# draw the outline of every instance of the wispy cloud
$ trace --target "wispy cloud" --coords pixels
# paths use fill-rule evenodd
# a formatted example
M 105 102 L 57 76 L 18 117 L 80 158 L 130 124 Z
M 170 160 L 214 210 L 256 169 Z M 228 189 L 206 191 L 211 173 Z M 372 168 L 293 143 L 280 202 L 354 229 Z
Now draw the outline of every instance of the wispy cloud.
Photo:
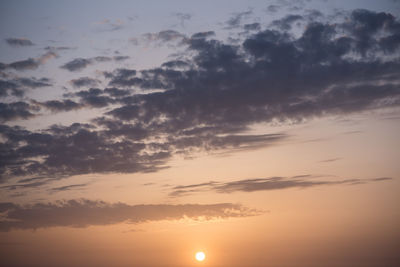
M 328 163 L 338 161 L 342 159 L 341 157 L 336 157 L 338 158 L 331 158 L 319 161 L 321 163 Z
M 383 181 L 392 180 L 392 178 L 388 177 L 365 179 L 345 179 L 341 180 L 323 179 L 324 180 L 314 178 L 324 178 L 319 176 L 303 175 L 288 177 L 275 177 L 239 180 L 228 182 L 221 182 L 213 181 L 197 184 L 174 186 L 169 194 L 172 197 L 176 197 L 188 195 L 201 192 L 234 193 L 232 192 L 251 192 L 262 191 L 279 190 L 293 188 L 308 188 L 320 186 L 341 185 L 353 185 L 360 184 Z
M 69 191 L 72 190 L 82 189 L 86 187 L 87 187 L 88 184 L 71 184 L 73 185 L 69 185 L 57 187 L 51 188 L 50 191 L 55 192 Z

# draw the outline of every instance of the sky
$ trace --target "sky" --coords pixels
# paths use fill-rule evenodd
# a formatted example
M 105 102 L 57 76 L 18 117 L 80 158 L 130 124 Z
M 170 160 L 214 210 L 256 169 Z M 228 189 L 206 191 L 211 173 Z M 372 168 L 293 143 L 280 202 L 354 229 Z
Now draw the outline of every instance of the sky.
M 399 266 L 400 260 L 400 164 L 400 2 L 396 0 L 355 0 L 171 1 L 44 1 L 1 0 L 0 5 L 0 267 L 45 266 L 238 267 Z M 200 263 L 194 256 L 201 250 L 206 259 Z

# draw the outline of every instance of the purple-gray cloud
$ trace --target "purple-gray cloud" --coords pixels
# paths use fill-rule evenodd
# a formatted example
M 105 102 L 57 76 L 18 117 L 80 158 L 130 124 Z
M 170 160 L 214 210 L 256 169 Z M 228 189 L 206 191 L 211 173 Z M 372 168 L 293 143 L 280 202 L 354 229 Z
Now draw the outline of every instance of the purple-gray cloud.
M 36 229 L 52 227 L 85 227 L 99 225 L 109 225 L 121 223 L 143 223 L 152 221 L 171 220 L 177 220 L 188 218 L 196 220 L 201 219 L 210 220 L 254 216 L 262 213 L 256 210 L 247 208 L 238 204 L 225 203 L 213 204 L 186 204 L 174 205 L 170 204 L 148 205 L 130 205 L 122 203 L 109 203 L 101 201 L 95 201 L 84 199 L 78 200 L 60 201 L 52 203 L 40 203 L 29 205 L 21 205 L 13 203 L 0 203 L 0 213 L 6 214 L 0 221 L 0 231 L 9 231 L 13 229 Z

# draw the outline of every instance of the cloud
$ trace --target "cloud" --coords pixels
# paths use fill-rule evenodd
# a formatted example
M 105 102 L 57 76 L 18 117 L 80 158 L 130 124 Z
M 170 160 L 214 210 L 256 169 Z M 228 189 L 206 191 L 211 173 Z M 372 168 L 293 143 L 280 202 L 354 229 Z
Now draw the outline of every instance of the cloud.
M 11 95 L 18 96 L 22 96 L 24 93 L 24 91 L 20 89 L 20 86 L 16 83 L 13 81 L 4 80 L 0 80 L 0 97 L 5 97 Z
M 172 30 L 154 36 L 166 41 L 185 38 L 186 53 L 184 59 L 168 60 L 156 68 L 139 70 L 118 68 L 104 73 L 109 89 L 93 88 L 72 93 L 64 97 L 78 98 L 75 107 L 109 108 L 87 125 L 77 124 L 61 128 L 55 127 L 33 132 L 18 128 L 3 126 L 1 134 L 5 141 L 4 163 L 0 165 L 2 179 L 23 175 L 59 177 L 78 174 L 119 172 L 128 173 L 157 171 L 168 166 L 167 162 L 174 155 L 195 153 L 199 151 L 232 151 L 279 144 L 291 137 L 284 133 L 247 134 L 254 123 L 293 123 L 328 115 L 343 115 L 400 106 L 399 54 L 400 42 L 396 42 L 400 24 L 391 14 L 356 10 L 346 20 L 331 22 L 304 21 L 308 26 L 294 35 L 278 27 L 273 29 L 255 30 L 248 34 L 241 43 L 233 44 L 215 39 L 213 32 L 194 33 L 190 38 Z M 96 57 L 89 60 L 95 62 L 113 60 L 106 57 Z M 57 102 L 54 106 L 64 106 Z M 70 70 L 83 67 L 75 66 Z
M 49 51 L 37 58 L 29 58 L 25 60 L 17 61 L 8 64 L 2 63 L 0 63 L 0 69 L 4 69 L 11 68 L 19 71 L 20 70 L 30 70 L 37 69 L 39 66 L 44 64 L 50 59 L 57 57 L 57 54 L 53 52 Z
M 228 29 L 232 29 L 241 27 L 243 20 L 247 18 L 254 13 L 253 12 L 252 10 L 251 10 L 247 10 L 249 11 L 240 12 L 233 14 L 231 18 L 229 18 L 226 22 L 226 28 Z
M 101 201 L 95 201 L 84 199 L 78 200 L 60 201 L 53 203 L 39 203 L 31 205 L 22 205 L 11 203 L 0 203 L 0 212 L 5 214 L 5 219 L 0 221 L 0 231 L 9 231 L 13 229 L 36 229 L 52 227 L 84 227 L 100 225 L 109 225 L 121 223 L 142 223 L 154 221 L 187 219 L 201 220 L 223 219 L 254 216 L 262 213 L 256 210 L 250 209 L 237 204 L 226 203 L 214 204 L 186 204 L 174 205 L 170 204 L 148 205 L 130 205 L 122 203 L 109 203 Z
M 49 79 L 47 78 L 42 78 L 38 79 L 34 77 L 29 78 L 27 77 L 15 77 L 17 78 L 9 79 L 3 79 L 5 80 L 0 79 L 0 97 L 6 97 L 11 95 L 19 97 L 22 97 L 28 89 L 34 89 L 44 87 L 48 87 L 52 85 Z
M 0 122 L 10 121 L 20 119 L 28 119 L 35 116 L 36 115 L 31 112 L 32 111 L 32 107 L 27 103 L 23 102 L 19 101 L 21 102 L 5 103 L 0 103 Z
M 48 60 L 58 57 L 58 56 L 55 52 L 49 51 L 47 52 L 38 58 L 36 59 L 40 65 L 45 64 Z
M 298 21 L 300 21 L 304 19 L 304 17 L 299 15 L 288 15 L 283 18 L 278 20 L 274 20 L 271 24 L 274 26 L 279 27 L 281 30 L 286 31 L 290 30 L 292 28 L 292 24 L 293 24 Z
M 277 12 L 280 8 L 278 5 L 269 5 L 266 10 L 267 11 L 273 13 Z
M 83 108 L 83 105 L 79 103 L 74 102 L 74 101 L 67 99 L 63 100 L 51 100 L 43 102 L 34 102 L 38 105 L 45 108 L 50 110 L 53 112 L 69 111 L 78 109 Z
M 60 67 L 60 68 L 65 69 L 72 72 L 79 71 L 95 63 L 99 63 L 113 61 L 111 60 L 120 61 L 130 58 L 128 57 L 118 56 L 112 57 L 114 58 L 102 56 L 96 56 L 98 57 L 88 58 L 76 58 L 68 62 L 61 66 Z
M 91 107 L 95 107 L 100 108 L 107 106 L 112 103 L 114 103 L 114 99 L 108 96 L 104 95 L 106 93 L 105 90 L 103 90 L 96 88 L 91 88 L 88 90 L 83 90 L 75 93 L 74 95 L 80 97 L 82 103 L 87 105 Z M 110 90 L 106 91 L 110 93 Z
M 112 58 L 116 61 L 122 61 L 126 60 L 130 58 L 129 56 L 115 56 Z
M 246 24 L 242 27 L 247 31 L 254 31 L 258 30 L 258 32 L 261 28 L 261 27 L 260 23 L 253 23 L 249 24 Z
M 50 79 L 46 78 L 42 78 L 38 79 L 34 77 L 29 78 L 25 77 L 21 77 L 13 80 L 15 82 L 21 85 L 22 86 L 34 89 L 37 88 L 53 86 L 52 85 L 50 82 Z
M 319 186 L 340 185 L 351 185 L 392 180 L 392 178 L 387 177 L 367 179 L 355 179 L 333 180 L 315 180 L 319 176 L 303 175 L 290 177 L 275 177 L 239 180 L 230 182 L 218 182 L 214 181 L 198 184 L 175 186 L 169 194 L 172 197 L 178 197 L 200 192 L 208 192 L 210 191 L 220 193 L 247 192 L 279 190 L 293 188 L 307 188 Z
M 74 47 L 62 46 L 48 46 L 44 48 L 44 50 L 51 51 L 60 51 L 71 50 L 75 49 Z
M 332 158 L 324 160 L 318 161 L 321 163 L 328 163 L 337 161 L 343 159 L 340 157 L 336 157 L 338 158 Z
M 39 178 L 34 178 L 38 180 L 37 181 L 25 183 L 20 183 L 23 181 L 19 181 L 19 183 L 5 186 L 1 186 L 0 189 L 4 189 L 14 191 L 12 190 L 23 189 L 31 189 L 40 187 L 48 183 L 49 181 L 49 179 L 44 179 L 41 177 Z M 20 193 L 22 193 L 21 191 Z
M 25 177 L 46 176 L 58 179 L 73 175 L 93 173 L 121 173 L 152 172 L 167 167 L 166 162 L 175 154 L 188 154 L 193 152 L 210 151 L 229 151 L 258 148 L 278 144 L 286 139 L 288 135 L 282 134 L 247 135 L 225 134 L 230 131 L 234 133 L 238 130 L 234 128 L 229 129 L 225 126 L 201 127 L 183 131 L 179 131 L 172 125 L 147 125 L 143 122 L 135 124 L 124 123 L 103 117 L 95 120 L 90 124 L 74 124 L 70 126 L 53 126 L 49 129 L 38 132 L 31 132 L 22 128 L 3 125 L 0 129 L 1 136 L 5 142 L 3 152 L 1 156 L 2 164 L 0 168 L 4 181 L 11 177 Z M 101 107 L 107 104 L 108 97 L 100 95 L 101 90 L 93 88 L 87 91 L 83 91 L 76 93 L 82 96 L 82 102 L 92 106 Z M 56 111 L 80 108 L 79 104 L 72 102 L 49 101 L 40 104 Z M 168 134 L 166 139 L 151 140 L 156 132 L 163 132 Z
M 400 69 L 396 54 L 388 54 L 383 46 L 379 46 L 380 41 L 376 42 L 377 46 L 370 47 L 372 53 L 378 57 L 385 52 L 389 61 L 378 60 L 370 57 L 363 58 L 364 50 L 358 49 L 360 40 L 356 35 L 343 36 L 341 31 L 345 27 L 350 33 L 354 31 L 352 27 L 362 28 L 346 21 L 341 24 L 311 22 L 300 37 L 292 36 L 285 31 L 265 30 L 255 33 L 245 39 L 241 46 L 226 44 L 220 41 L 201 38 L 189 38 L 189 50 L 198 54 L 185 66 L 193 66 L 188 69 L 174 70 L 159 68 L 136 72 L 128 77 L 112 73 L 110 85 L 146 89 L 163 89 L 168 91 L 143 95 L 136 98 L 138 104 L 127 105 L 110 112 L 115 118 L 124 120 L 154 118 L 161 116 L 168 118 L 170 123 L 185 123 L 190 121 L 198 123 L 211 124 L 249 123 L 261 121 L 270 122 L 274 120 L 283 121 L 296 121 L 326 114 L 342 114 L 380 108 L 386 106 L 398 106 L 400 91 L 398 84 L 399 80 L 394 76 Z M 387 20 L 386 26 L 378 28 L 389 35 L 394 33 L 400 23 L 393 20 Z M 381 17 L 380 13 L 369 12 L 372 17 Z
M 165 30 L 155 33 L 147 33 L 143 34 L 138 38 L 130 38 L 130 42 L 135 45 L 144 44 L 145 46 L 149 46 L 151 44 L 158 46 L 168 43 L 169 44 L 175 44 L 179 46 L 186 44 L 187 39 L 186 35 L 174 30 Z
M 50 190 L 53 192 L 70 191 L 71 190 L 84 188 L 89 184 L 74 184 L 70 185 L 64 186 L 52 188 Z
M 26 46 L 33 46 L 34 44 L 31 40 L 24 38 L 9 38 L 4 40 L 11 46 L 17 47 Z
M 96 79 L 94 79 L 87 77 L 82 77 L 80 78 L 71 80 L 70 83 L 75 87 L 92 87 L 98 85 L 100 81 Z
M 40 65 L 39 61 L 36 60 L 32 58 L 29 58 L 29 59 L 13 62 L 7 65 L 10 68 L 12 68 L 16 70 L 20 70 L 35 69 Z
M 162 66 L 162 67 L 173 68 L 183 68 L 190 67 L 189 63 L 186 62 L 181 60 L 171 60 L 173 61 L 168 61 L 163 63 Z
M 70 71 L 77 71 L 87 67 L 88 65 L 92 64 L 92 60 L 88 59 L 81 58 L 77 58 L 73 60 L 68 62 L 61 66 L 61 68 L 66 69 Z
M 173 14 L 179 21 L 179 25 L 183 28 L 185 27 L 185 22 L 190 20 L 192 17 L 192 15 L 188 13 L 184 13 L 178 12 Z
M 215 36 L 215 32 L 213 31 L 207 31 L 205 32 L 200 32 L 196 33 L 191 36 L 191 39 L 203 39 Z

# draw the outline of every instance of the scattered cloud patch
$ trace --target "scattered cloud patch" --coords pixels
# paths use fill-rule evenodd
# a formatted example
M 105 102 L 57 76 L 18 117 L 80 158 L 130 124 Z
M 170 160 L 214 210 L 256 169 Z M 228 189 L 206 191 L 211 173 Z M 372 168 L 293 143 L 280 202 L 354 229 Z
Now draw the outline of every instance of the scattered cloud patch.
M 71 72 L 76 72 L 81 70 L 91 65 L 96 63 L 100 63 L 109 62 L 113 60 L 116 61 L 122 61 L 127 59 L 130 57 L 124 56 L 116 56 L 112 57 L 100 56 L 96 56 L 98 57 L 88 58 L 76 58 L 66 63 L 59 68 L 65 69 Z
M 53 52 L 50 51 L 37 58 L 29 58 L 25 60 L 17 61 L 8 64 L 2 63 L 0 63 L 0 69 L 10 69 L 10 68 L 18 71 L 31 70 L 36 69 L 41 65 L 45 64 L 47 61 L 56 57 L 57 57 L 57 54 Z
M 80 78 L 71 80 L 70 82 L 72 85 L 72 86 L 77 88 L 80 87 L 93 87 L 98 85 L 100 81 L 96 79 L 93 79 L 89 77 L 82 77 Z
M 64 186 L 51 188 L 50 191 L 54 192 L 58 192 L 74 190 L 81 189 L 87 187 L 87 184 L 71 184 L 73 185 L 68 185 Z
M 32 41 L 26 38 L 8 38 L 4 40 L 11 46 L 16 47 L 30 46 L 32 46 L 35 44 Z

